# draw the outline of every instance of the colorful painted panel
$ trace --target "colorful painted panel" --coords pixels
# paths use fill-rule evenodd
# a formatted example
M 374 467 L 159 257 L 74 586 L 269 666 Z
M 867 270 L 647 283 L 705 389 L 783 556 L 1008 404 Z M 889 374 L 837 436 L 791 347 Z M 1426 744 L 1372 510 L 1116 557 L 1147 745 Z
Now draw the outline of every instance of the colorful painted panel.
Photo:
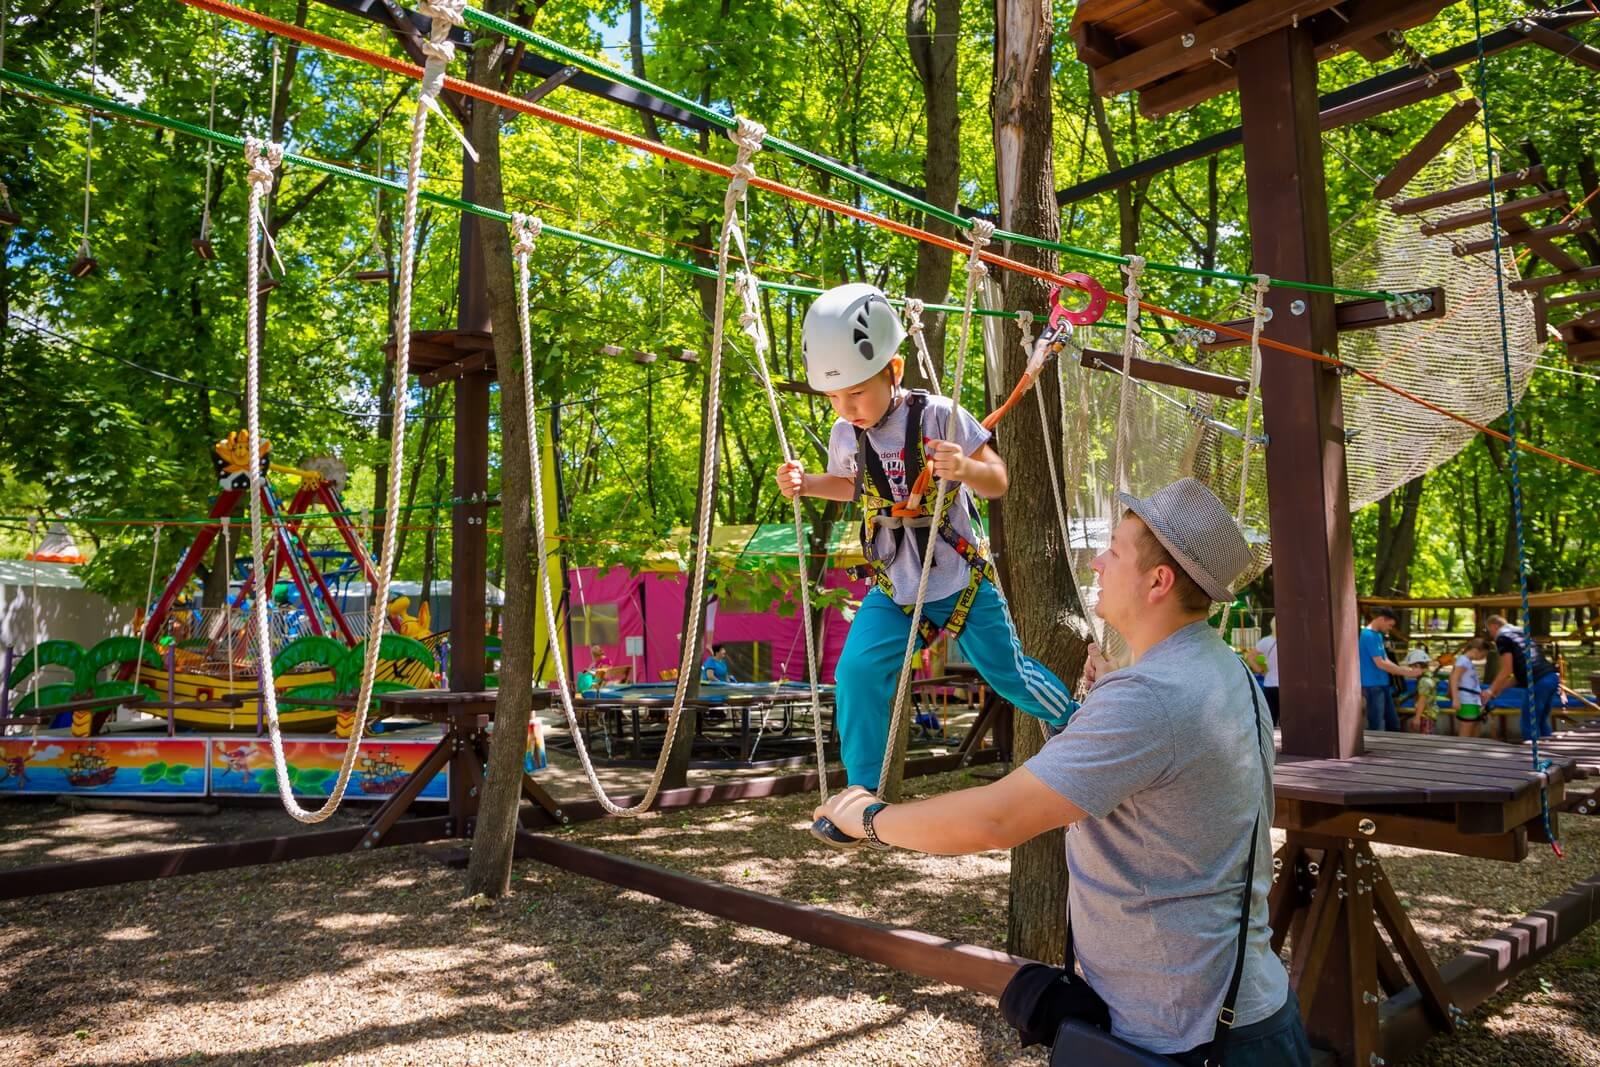
M 208 738 L 75 738 L 52 736 L 38 738 L 13 737 L 0 739 L 0 795 L 10 792 L 34 794 L 88 793 L 117 796 L 205 796 Z
M 436 744 L 431 740 L 389 740 L 378 738 L 363 739 L 346 796 L 385 799 L 400 789 L 411 772 L 420 766 Z M 275 795 L 278 787 L 270 743 L 267 739 L 237 739 L 220 737 L 212 741 L 210 790 L 213 795 Z M 345 740 L 284 740 L 284 750 L 294 794 L 307 797 L 327 797 L 331 792 L 346 750 Z M 435 775 L 418 796 L 424 799 L 447 799 L 447 774 L 442 772 Z

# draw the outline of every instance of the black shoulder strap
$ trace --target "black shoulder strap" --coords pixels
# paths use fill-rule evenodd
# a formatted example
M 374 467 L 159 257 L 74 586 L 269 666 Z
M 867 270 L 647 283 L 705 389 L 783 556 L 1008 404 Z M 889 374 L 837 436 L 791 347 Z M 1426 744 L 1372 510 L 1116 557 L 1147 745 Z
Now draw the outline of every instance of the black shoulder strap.
M 1235 1007 L 1244 969 L 1253 899 L 1253 887 L 1258 839 L 1263 812 L 1259 809 L 1252 828 L 1241 898 L 1241 912 L 1233 972 L 1218 1016 L 1216 1028 L 1207 1057 L 1207 1063 L 1216 1062 L 1211 1057 L 1219 1056 L 1226 1045 L 1229 1032 L 1235 1019 Z M 1253 673 L 1244 665 L 1252 699 L 1252 709 L 1258 753 L 1261 749 L 1263 739 L 1261 723 L 1260 697 Z M 1263 799 L 1271 788 L 1270 773 L 1263 754 Z

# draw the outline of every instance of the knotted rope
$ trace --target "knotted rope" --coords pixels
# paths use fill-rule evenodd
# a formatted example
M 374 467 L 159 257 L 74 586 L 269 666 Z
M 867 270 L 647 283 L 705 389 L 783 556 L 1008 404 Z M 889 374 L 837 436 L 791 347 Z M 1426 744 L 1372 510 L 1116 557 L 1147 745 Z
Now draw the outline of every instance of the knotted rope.
M 974 305 L 979 281 L 989 272 L 981 257 L 983 250 L 991 241 L 995 225 L 983 219 L 973 219 L 969 233 L 970 243 L 967 253 L 966 280 L 957 359 L 952 386 L 950 415 L 945 433 L 950 434 L 958 426 L 961 413 L 960 401 L 968 353 Z M 905 729 L 909 707 L 908 696 L 927 590 L 938 543 L 935 535 L 930 537 L 923 560 L 895 696 L 880 782 L 894 757 L 897 739 Z M 947 478 L 941 476 L 936 483 L 930 529 L 936 532 L 942 522 L 949 496 Z M 908 437 L 906 447 L 915 447 L 915 442 Z M 912 432 L 921 433 L 921 427 L 913 427 Z
M 936 395 L 942 395 L 941 385 L 924 336 L 925 328 L 922 318 L 925 308 L 925 302 L 921 299 L 908 296 L 904 302 L 904 315 L 906 330 L 913 343 L 922 375 L 929 384 L 929 389 Z
M 422 160 L 428 111 L 438 109 L 436 98 L 443 85 L 445 69 L 454 54 L 448 38 L 452 26 L 462 26 L 465 0 L 423 0 L 418 9 L 432 20 L 423 49 L 427 56 L 419 99 L 413 117 L 402 223 L 400 276 L 397 284 L 395 389 L 386 514 L 399 515 L 405 439 L 406 382 L 409 371 L 411 313 L 416 263 L 417 206 L 422 180 Z M 275 688 L 271 675 L 271 647 L 266 588 L 258 589 L 254 599 L 262 700 L 264 704 L 280 793 L 286 812 L 302 823 L 319 823 L 333 814 L 344 797 L 367 723 L 380 656 L 387 601 L 395 563 L 398 522 L 384 524 L 381 560 L 369 607 L 364 656 L 351 735 L 337 777 L 327 802 L 315 812 L 302 809 L 294 798 L 283 751 Z M 263 553 L 260 504 L 263 476 L 260 463 L 259 390 L 259 304 L 254 291 L 260 256 L 256 227 L 265 228 L 261 205 L 283 153 L 280 146 L 250 141 L 246 145 L 250 185 L 249 297 L 247 304 L 248 381 L 247 390 L 251 541 L 259 579 Z
M 1127 302 L 1126 317 L 1121 356 L 1121 374 L 1114 439 L 1113 468 L 1116 489 L 1121 492 L 1129 492 L 1128 427 L 1127 423 L 1132 361 L 1136 356 L 1140 342 L 1139 325 L 1140 302 L 1142 298 L 1139 279 L 1145 267 L 1145 258 L 1131 254 L 1127 263 L 1121 268 L 1127 276 L 1125 291 Z

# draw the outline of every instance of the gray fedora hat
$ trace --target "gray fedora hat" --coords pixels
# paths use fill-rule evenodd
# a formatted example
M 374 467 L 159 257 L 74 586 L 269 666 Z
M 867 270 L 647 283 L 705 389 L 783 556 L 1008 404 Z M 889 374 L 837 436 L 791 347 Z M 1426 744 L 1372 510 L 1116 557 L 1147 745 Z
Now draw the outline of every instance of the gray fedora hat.
M 1140 518 L 1181 567 L 1214 602 L 1232 599 L 1231 585 L 1253 561 L 1249 545 L 1229 511 L 1205 485 L 1191 477 L 1185 477 L 1142 499 L 1119 491 L 1117 499 Z

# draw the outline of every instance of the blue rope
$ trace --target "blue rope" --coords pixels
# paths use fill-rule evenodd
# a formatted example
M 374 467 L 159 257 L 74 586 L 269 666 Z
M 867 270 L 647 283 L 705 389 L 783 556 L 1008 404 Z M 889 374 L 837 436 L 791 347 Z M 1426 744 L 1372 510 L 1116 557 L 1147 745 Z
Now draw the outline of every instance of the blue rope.
M 1528 626 L 1530 612 L 1522 496 L 1520 478 L 1518 420 L 1510 351 L 1498 199 L 1496 184 L 1496 167 L 1491 128 L 1488 75 L 1481 19 L 1481 0 L 1473 0 L 1474 29 L 1476 40 L 1477 97 L 1480 104 L 1486 156 L 1501 347 L 1508 420 L 1509 462 L 1522 626 Z M 1552 764 L 1539 755 L 1539 739 L 1542 723 L 1534 721 L 1531 663 L 1530 674 L 1523 687 L 1521 720 L 1525 731 L 1531 738 L 1532 764 L 1535 772 L 1541 775 L 1540 793 L 1541 813 L 1545 834 L 1557 856 L 1562 857 L 1562 850 L 1552 826 L 1549 804 L 1547 772 Z

